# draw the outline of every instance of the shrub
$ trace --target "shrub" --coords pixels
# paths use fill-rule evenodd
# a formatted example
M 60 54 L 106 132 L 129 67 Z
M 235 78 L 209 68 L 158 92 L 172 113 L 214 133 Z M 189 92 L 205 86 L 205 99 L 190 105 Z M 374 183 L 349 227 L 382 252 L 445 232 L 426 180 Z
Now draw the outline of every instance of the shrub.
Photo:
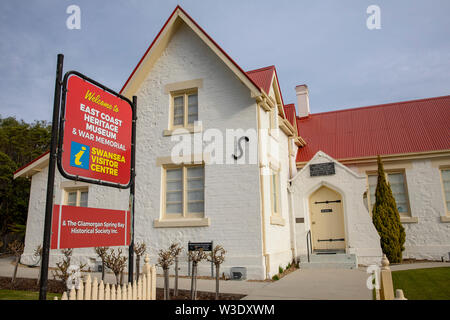
M 272 278 L 272 280 L 276 281 L 279 280 L 279 276 L 278 275 L 274 275 Z
M 380 243 L 383 252 L 391 263 L 400 263 L 402 260 L 402 251 L 404 250 L 405 232 L 400 220 L 400 216 L 397 207 L 390 185 L 386 180 L 383 164 L 379 155 L 378 157 L 378 178 L 375 196 L 376 198 L 373 210 L 372 220 L 380 236 Z

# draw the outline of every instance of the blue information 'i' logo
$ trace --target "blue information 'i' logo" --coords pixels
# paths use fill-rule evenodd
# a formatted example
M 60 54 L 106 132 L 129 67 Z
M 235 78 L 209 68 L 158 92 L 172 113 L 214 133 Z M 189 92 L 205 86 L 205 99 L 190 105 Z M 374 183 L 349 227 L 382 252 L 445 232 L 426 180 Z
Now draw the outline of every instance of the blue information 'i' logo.
M 86 145 L 81 144 L 74 141 L 72 141 L 71 144 L 71 148 L 70 165 L 74 167 L 85 169 L 89 169 L 90 147 Z

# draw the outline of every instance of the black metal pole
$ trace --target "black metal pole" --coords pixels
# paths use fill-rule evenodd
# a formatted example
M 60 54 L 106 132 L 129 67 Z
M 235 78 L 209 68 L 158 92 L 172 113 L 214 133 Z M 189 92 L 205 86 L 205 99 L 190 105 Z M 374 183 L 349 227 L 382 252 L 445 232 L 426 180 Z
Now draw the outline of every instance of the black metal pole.
M 134 233 L 135 199 L 135 178 L 136 174 L 135 170 L 136 150 L 136 129 L 137 113 L 136 115 L 137 109 L 137 97 L 133 96 L 132 102 L 133 102 L 132 139 L 131 165 L 131 176 L 132 182 L 130 188 L 130 198 L 132 199 L 131 210 L 131 226 L 130 224 L 131 232 L 131 236 L 129 248 L 129 257 L 128 278 L 128 282 L 133 282 L 134 266 Z
M 60 104 L 61 89 L 62 83 L 63 62 L 64 58 L 63 54 L 58 54 L 57 59 L 56 78 L 55 85 L 54 100 L 52 124 L 52 134 L 50 146 L 47 187 L 46 206 L 45 211 L 44 230 L 42 250 L 41 273 L 39 295 L 39 300 L 46 300 L 47 293 L 48 275 L 49 257 L 51 234 L 51 229 L 53 205 L 54 184 L 55 174 L 56 154 L 58 131 Z

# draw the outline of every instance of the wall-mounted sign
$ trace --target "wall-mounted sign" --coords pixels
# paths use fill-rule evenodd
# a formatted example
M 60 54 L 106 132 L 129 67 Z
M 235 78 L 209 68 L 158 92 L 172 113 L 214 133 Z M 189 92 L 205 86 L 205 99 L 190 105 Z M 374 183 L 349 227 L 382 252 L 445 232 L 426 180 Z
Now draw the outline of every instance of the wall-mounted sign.
M 188 251 L 192 251 L 200 249 L 203 249 L 203 251 L 212 251 L 213 246 L 213 242 L 188 242 Z
M 115 210 L 94 208 L 59 205 L 54 205 L 52 220 L 51 249 L 76 248 L 108 246 L 128 246 L 130 243 L 130 212 L 125 210 Z
M 310 176 L 322 176 L 331 175 L 335 174 L 335 163 L 333 162 L 330 162 L 326 163 L 312 164 L 309 166 L 310 170 Z
M 334 211 L 331 209 L 321 209 L 321 213 L 328 213 Z
M 131 182 L 132 131 L 133 119 L 133 105 L 131 101 L 98 83 L 75 71 L 69 71 L 64 77 L 61 113 L 60 137 L 58 153 L 58 167 L 62 175 L 69 179 L 124 188 L 128 188 Z

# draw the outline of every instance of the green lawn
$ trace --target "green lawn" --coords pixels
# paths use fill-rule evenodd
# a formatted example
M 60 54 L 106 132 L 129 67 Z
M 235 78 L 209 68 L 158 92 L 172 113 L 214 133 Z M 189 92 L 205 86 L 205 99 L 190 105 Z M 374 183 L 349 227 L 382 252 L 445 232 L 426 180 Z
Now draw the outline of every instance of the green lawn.
M 394 289 L 402 289 L 406 298 L 409 300 L 450 300 L 450 267 L 438 267 L 436 268 L 417 269 L 411 270 L 393 271 L 392 274 Z
M 39 296 L 39 292 L 28 291 L 20 290 L 0 290 L 0 300 L 38 300 Z M 47 300 L 53 300 L 55 296 L 57 296 L 59 300 L 61 298 L 61 294 L 48 293 L 47 296 Z

